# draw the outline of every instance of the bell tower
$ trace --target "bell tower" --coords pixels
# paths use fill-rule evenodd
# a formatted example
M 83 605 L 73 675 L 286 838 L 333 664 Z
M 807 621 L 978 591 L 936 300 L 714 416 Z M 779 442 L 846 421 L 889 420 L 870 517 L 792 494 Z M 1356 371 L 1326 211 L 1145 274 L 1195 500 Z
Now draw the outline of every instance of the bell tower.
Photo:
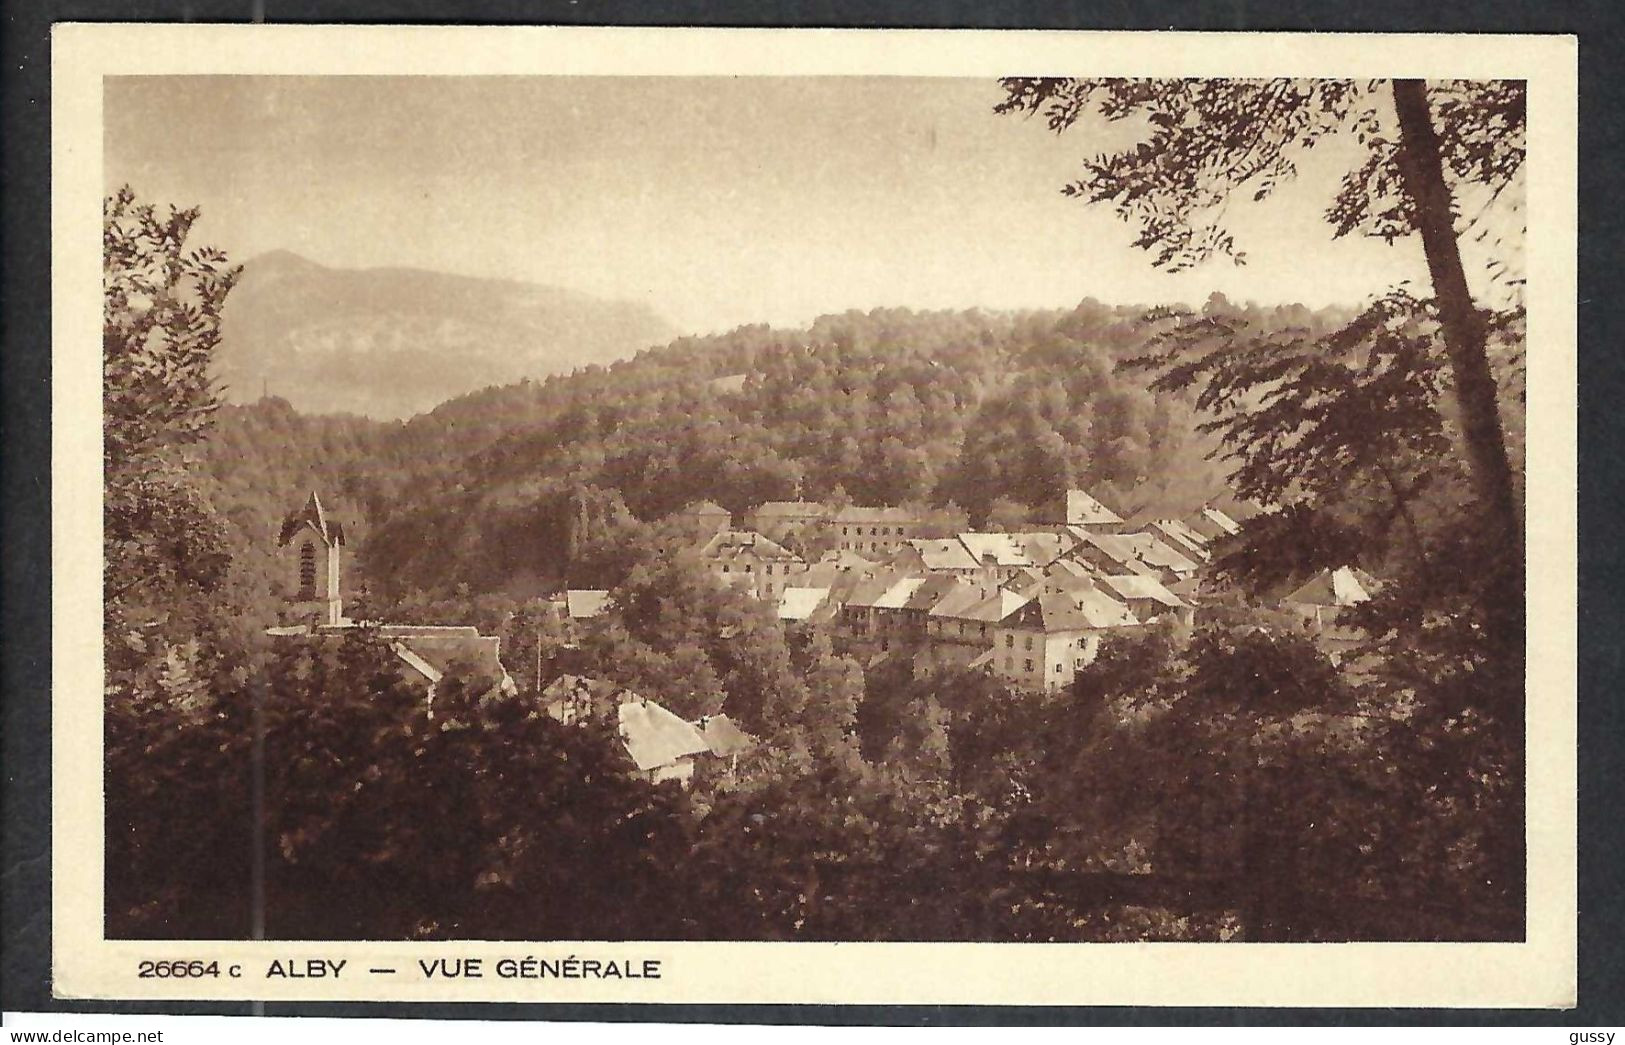
M 303 507 L 289 514 L 282 524 L 278 542 L 288 584 L 290 610 L 298 617 L 329 626 L 343 625 L 341 590 L 341 555 L 345 540 L 342 525 L 328 520 L 317 494 L 313 490 Z

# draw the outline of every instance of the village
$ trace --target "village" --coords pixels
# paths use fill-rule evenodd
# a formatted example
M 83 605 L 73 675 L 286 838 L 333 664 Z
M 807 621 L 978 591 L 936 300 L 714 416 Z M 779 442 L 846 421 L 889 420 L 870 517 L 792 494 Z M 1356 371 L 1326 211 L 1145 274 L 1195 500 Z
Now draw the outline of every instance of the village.
M 670 551 L 694 555 L 713 579 L 771 605 L 788 634 L 824 629 L 838 649 L 870 670 L 902 661 L 916 678 L 944 669 L 982 670 L 1016 690 L 1041 693 L 1064 690 L 1094 661 L 1104 637 L 1157 623 L 1193 629 L 1213 607 L 1205 579 L 1218 542 L 1241 531 L 1237 518 L 1208 503 L 1181 518 L 1159 517 L 1132 524 L 1084 490 L 1066 490 L 1023 530 L 943 533 L 940 519 L 894 507 L 828 506 L 812 501 L 768 501 L 746 513 L 738 529 L 729 511 L 709 501 L 692 502 L 669 520 L 682 537 Z M 731 763 L 758 743 L 723 713 L 688 722 L 653 701 L 603 680 L 565 673 L 540 686 L 544 714 L 566 724 L 613 716 L 636 771 L 652 782 L 692 780 L 698 757 Z M 343 614 L 343 525 L 329 519 L 315 491 L 287 518 L 278 537 L 293 583 L 289 622 L 268 630 L 278 641 L 334 640 L 361 624 Z M 454 663 L 480 665 L 504 694 L 518 691 L 499 656 L 499 640 L 464 625 L 409 625 L 367 621 L 394 654 L 403 675 L 422 687 L 431 715 L 436 687 Z M 1378 582 L 1354 566 L 1322 571 L 1278 602 L 1335 662 L 1357 639 L 1337 622 L 1343 610 L 1369 599 Z M 568 589 L 546 603 L 571 645 L 590 633 L 613 607 L 613 594 L 603 589 Z M 809 562 L 785 543 L 828 548 Z
M 1241 532 L 1236 518 L 1208 504 L 1183 519 L 1155 518 L 1134 526 L 1084 490 L 1072 489 L 1024 530 L 941 533 L 941 521 L 894 507 L 849 506 L 834 509 L 813 501 L 767 501 L 746 514 L 738 530 L 730 512 L 707 500 L 688 505 L 671 520 L 685 537 L 672 550 L 694 554 L 712 579 L 770 604 L 787 633 L 825 629 L 839 651 L 854 657 L 868 670 L 901 660 L 916 677 L 947 668 L 983 671 L 1022 691 L 1051 692 L 1066 688 L 1095 658 L 1104 636 L 1161 622 L 1192 629 L 1209 607 L 1203 579 L 1218 540 Z M 691 780 L 699 756 L 731 762 L 757 742 L 722 713 L 689 723 L 657 703 L 602 680 L 563 673 L 540 687 L 544 713 L 565 724 L 613 715 L 636 770 L 652 782 Z M 278 538 L 292 582 L 287 622 L 267 631 L 277 641 L 335 640 L 362 623 L 345 616 L 343 605 L 344 526 L 330 519 L 315 492 L 284 521 Z M 479 665 L 509 695 L 518 689 L 499 658 L 499 640 L 464 625 L 409 625 L 367 621 L 396 657 L 401 673 L 421 687 L 432 713 L 436 687 L 454 663 Z M 1344 567 L 1320 573 L 1279 601 L 1335 660 L 1353 640 L 1336 622 L 1341 611 L 1368 599 L 1377 582 L 1356 568 Z M 570 588 L 547 601 L 550 611 L 572 644 L 595 628 L 612 607 L 611 591 Z M 831 546 L 811 562 L 780 542 Z
M 1072 489 L 1021 531 L 941 533 L 940 521 L 895 507 L 851 506 L 834 508 L 812 501 L 769 501 L 746 513 L 736 529 L 732 513 L 708 500 L 689 504 L 673 518 L 693 541 L 688 548 L 716 581 L 771 604 L 787 633 L 825 629 L 838 650 L 855 658 L 868 670 L 902 660 L 917 678 L 946 667 L 987 672 L 1019 691 L 1050 692 L 1066 689 L 1093 662 L 1105 636 L 1158 623 L 1193 629 L 1212 607 L 1204 580 L 1219 540 L 1240 533 L 1240 522 L 1216 506 L 1203 505 L 1184 518 L 1153 518 L 1133 525 L 1084 490 Z M 693 754 L 733 756 L 753 742 L 722 715 L 680 731 L 677 718 L 655 705 L 620 693 L 623 733 L 640 766 L 653 779 L 688 779 Z M 1378 582 L 1354 566 L 1324 570 L 1278 601 L 1334 662 L 1358 639 L 1337 621 L 1344 609 L 1369 599 Z M 552 611 L 568 634 L 579 638 L 596 626 L 613 604 L 610 591 L 574 588 L 551 600 Z M 547 689 L 549 714 L 567 721 L 593 703 L 616 699 L 609 684 L 566 676 Z M 786 543 L 833 545 L 811 561 L 786 548 Z

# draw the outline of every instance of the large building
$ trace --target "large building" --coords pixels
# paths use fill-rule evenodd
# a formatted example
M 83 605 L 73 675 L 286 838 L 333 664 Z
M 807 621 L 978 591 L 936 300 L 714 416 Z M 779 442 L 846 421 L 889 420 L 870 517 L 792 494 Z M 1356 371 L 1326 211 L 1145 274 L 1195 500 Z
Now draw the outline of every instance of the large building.
M 926 527 L 926 521 L 901 508 L 883 507 L 848 506 L 833 513 L 829 518 L 842 550 L 854 551 L 872 558 L 889 558 L 908 540 L 920 536 Z
M 807 565 L 798 557 L 774 541 L 756 532 L 728 530 L 715 535 L 703 545 L 698 554 L 708 571 L 723 584 L 743 589 L 758 598 L 776 602 L 786 587 L 799 586 Z
M 997 626 L 994 638 L 993 665 L 997 673 L 1022 689 L 1051 690 L 1070 685 L 1079 671 L 1094 660 L 1102 636 L 1113 629 L 1130 627 L 1139 623 L 1126 606 L 1084 582 L 1061 590 L 1049 590 L 1026 602 Z
M 790 534 L 826 519 L 830 513 L 829 509 L 820 502 L 798 501 L 771 501 L 763 503 L 745 515 L 744 521 L 746 528 L 776 540 L 782 540 Z

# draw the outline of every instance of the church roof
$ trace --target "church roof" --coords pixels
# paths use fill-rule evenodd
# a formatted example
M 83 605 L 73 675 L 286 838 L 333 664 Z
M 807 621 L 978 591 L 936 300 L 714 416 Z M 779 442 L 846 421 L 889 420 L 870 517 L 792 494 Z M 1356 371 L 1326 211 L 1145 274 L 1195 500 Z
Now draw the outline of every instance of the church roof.
M 342 525 L 327 519 L 317 493 L 313 490 L 305 504 L 299 509 L 289 514 L 283 522 L 278 541 L 279 546 L 285 546 L 302 527 L 309 524 L 328 546 L 346 544 Z

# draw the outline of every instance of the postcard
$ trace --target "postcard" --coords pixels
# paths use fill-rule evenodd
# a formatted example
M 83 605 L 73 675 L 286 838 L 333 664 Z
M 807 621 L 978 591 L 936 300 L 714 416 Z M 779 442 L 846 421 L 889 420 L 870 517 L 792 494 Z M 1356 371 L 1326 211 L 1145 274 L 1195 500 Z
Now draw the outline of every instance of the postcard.
M 1575 1004 L 1575 463 L 1576 41 L 1571 37 L 1065 32 L 63 24 L 53 34 L 53 989 L 66 998 L 695 1003 L 1565 1007 Z

